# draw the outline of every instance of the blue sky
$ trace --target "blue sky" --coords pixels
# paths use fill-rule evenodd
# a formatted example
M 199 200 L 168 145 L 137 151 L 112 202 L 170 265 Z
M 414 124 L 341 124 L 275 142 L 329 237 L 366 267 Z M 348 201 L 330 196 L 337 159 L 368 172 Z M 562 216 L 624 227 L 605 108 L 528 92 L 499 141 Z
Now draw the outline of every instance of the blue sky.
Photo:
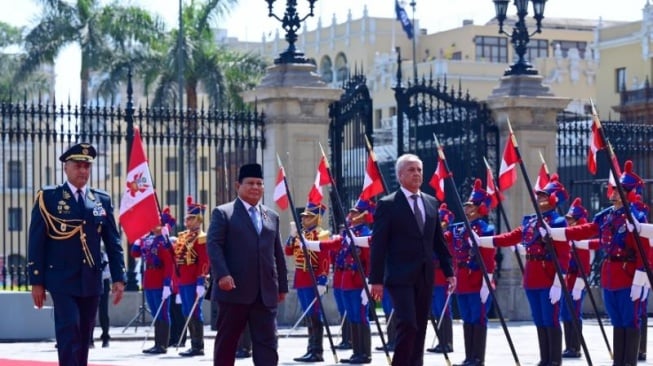
M 426 28 L 429 33 L 459 26 L 463 19 L 473 19 L 476 24 L 485 23 L 494 16 L 494 5 L 492 0 L 415 0 L 415 18 L 420 20 L 420 28 Z M 617 5 L 614 1 L 604 0 L 548 0 L 545 9 L 545 17 L 572 17 L 576 18 L 620 20 L 633 21 L 641 19 L 641 10 L 648 0 L 620 0 Z M 260 41 L 263 34 L 272 34 L 281 27 L 279 22 L 268 17 L 267 4 L 264 0 L 239 0 L 239 5 L 215 25 L 228 29 L 229 35 L 243 40 Z M 329 26 L 334 15 L 338 23 L 345 21 L 350 10 L 354 19 L 362 17 L 364 5 L 367 5 L 369 16 L 386 17 L 394 17 L 394 0 L 318 0 L 315 5 L 315 13 L 321 15 L 322 26 Z M 70 48 L 60 54 L 55 71 L 57 75 L 56 95 L 70 95 L 75 100 L 79 86 L 79 63 L 78 50 Z M 30 26 L 38 16 L 38 6 L 36 0 L 0 0 L 0 21 L 19 26 Z M 179 0 L 125 0 L 121 2 L 136 4 L 152 10 L 162 16 L 170 26 L 174 27 L 177 21 Z M 276 13 L 283 16 L 286 0 L 277 0 L 274 7 Z M 307 14 L 307 0 L 298 0 L 299 14 Z M 308 18 L 306 25 L 309 30 L 317 28 L 317 17 Z M 514 15 L 516 11 L 514 6 L 510 4 L 507 15 Z M 410 1 L 405 1 L 408 13 L 412 18 L 413 12 L 409 5 Z

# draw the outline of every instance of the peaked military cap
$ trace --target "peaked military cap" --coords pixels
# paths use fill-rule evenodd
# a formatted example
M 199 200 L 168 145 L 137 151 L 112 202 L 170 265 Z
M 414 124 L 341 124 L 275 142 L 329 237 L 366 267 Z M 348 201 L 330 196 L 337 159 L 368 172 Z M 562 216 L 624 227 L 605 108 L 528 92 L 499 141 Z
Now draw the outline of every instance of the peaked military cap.
M 91 144 L 87 143 L 78 143 L 68 148 L 64 153 L 60 155 L 59 160 L 62 162 L 71 161 L 93 162 L 97 154 L 95 148 Z

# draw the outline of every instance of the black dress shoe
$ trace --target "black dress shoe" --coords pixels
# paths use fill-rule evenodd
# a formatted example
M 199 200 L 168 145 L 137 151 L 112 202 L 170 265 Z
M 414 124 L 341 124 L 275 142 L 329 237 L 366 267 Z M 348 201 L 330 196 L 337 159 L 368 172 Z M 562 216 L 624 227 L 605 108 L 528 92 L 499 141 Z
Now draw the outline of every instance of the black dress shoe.
M 294 357 L 294 361 L 299 362 L 308 362 L 306 363 L 322 362 L 324 361 L 323 356 L 320 354 L 314 353 L 310 352 L 312 353 L 308 353 L 301 357 L 295 358 Z
M 639 352 L 638 355 L 638 361 L 645 361 L 647 360 L 647 356 L 646 352 Z
M 187 350 L 179 353 L 179 355 L 185 357 L 202 356 L 204 355 L 204 351 L 203 349 L 199 349 L 193 348 L 192 347 Z
M 108 348 L 109 346 L 109 340 L 107 339 L 103 339 L 102 342 L 102 348 Z
M 579 358 L 581 357 L 581 353 L 579 351 L 571 349 L 565 349 L 562 354 L 562 358 Z
M 427 349 L 427 352 L 436 353 L 449 353 L 453 352 L 453 348 L 447 345 L 444 346 L 440 345 L 435 346 L 437 347 Z
M 348 359 L 348 363 L 351 364 L 368 364 L 372 362 L 371 357 L 370 357 L 366 355 L 355 355 Z
M 342 342 L 337 345 L 333 347 L 337 350 L 348 350 L 352 349 L 352 344 L 347 342 Z
M 143 350 L 142 352 L 146 354 L 163 354 L 167 353 L 167 349 L 158 345 L 156 345 L 148 349 Z
M 387 349 L 389 352 L 393 352 L 395 348 L 395 345 L 392 343 L 387 343 L 385 348 L 382 346 L 378 346 L 374 348 L 378 351 L 384 351 L 387 347 Z
M 236 351 L 235 358 L 239 359 L 248 358 L 252 356 L 251 353 L 251 351 L 244 349 L 240 349 Z

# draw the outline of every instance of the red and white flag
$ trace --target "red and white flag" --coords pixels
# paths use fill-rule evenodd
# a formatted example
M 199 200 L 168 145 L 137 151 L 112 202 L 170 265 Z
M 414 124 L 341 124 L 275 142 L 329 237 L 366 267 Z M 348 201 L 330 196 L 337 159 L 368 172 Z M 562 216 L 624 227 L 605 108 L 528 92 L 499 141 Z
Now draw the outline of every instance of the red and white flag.
M 445 201 L 445 180 L 448 176 L 445 165 L 440 156 L 438 158 L 438 163 L 432 177 L 429 182 L 429 184 L 435 191 L 436 198 L 440 201 Z
M 537 177 L 533 188 L 535 192 L 536 192 L 543 189 L 549 181 L 549 175 L 547 171 L 546 163 L 542 163 Z
M 610 169 L 609 172 L 606 195 L 609 199 L 612 196 L 613 192 L 616 188 L 616 183 L 615 178 L 612 172 L 612 169 Z M 616 161 L 616 156 L 613 156 L 613 164 L 617 172 L 618 176 L 621 176 L 621 170 L 619 165 Z
M 499 187 L 501 191 L 505 191 L 511 187 L 516 182 L 517 178 L 517 173 L 516 166 L 519 162 L 518 156 L 514 146 L 513 140 L 513 136 L 514 135 L 510 134 L 504 150 L 499 173 Z
M 289 207 L 289 202 L 287 193 L 287 189 L 285 181 L 285 172 L 284 168 L 280 165 L 276 181 L 273 198 L 277 205 L 281 210 L 285 210 Z
M 597 172 L 597 167 L 596 156 L 597 152 L 605 147 L 598 130 L 598 117 L 595 116 L 592 123 L 592 129 L 590 138 L 590 142 L 587 160 L 587 165 L 589 172 L 594 176 Z
M 496 187 L 491 169 L 487 166 L 486 173 L 486 190 L 487 194 L 491 197 L 491 207 L 489 208 L 494 208 L 498 206 L 499 202 L 503 200 L 503 196 L 500 191 L 497 190 Z
M 128 242 L 132 243 L 143 236 L 147 234 L 156 226 L 161 224 L 160 214 L 146 156 L 138 127 L 134 127 L 134 136 L 133 143 L 130 155 L 125 191 L 121 199 L 119 221 L 126 235 Z
M 384 186 L 383 188 L 382 178 L 377 166 L 374 161 L 370 155 L 368 155 L 365 172 L 363 187 L 360 197 L 361 200 L 369 200 L 375 196 L 384 192 Z
M 326 157 L 323 155 L 318 166 L 316 177 L 313 185 L 310 190 L 308 196 L 308 202 L 316 205 L 320 204 L 323 198 L 322 187 L 324 185 L 330 184 L 331 181 L 329 175 L 327 166 Z

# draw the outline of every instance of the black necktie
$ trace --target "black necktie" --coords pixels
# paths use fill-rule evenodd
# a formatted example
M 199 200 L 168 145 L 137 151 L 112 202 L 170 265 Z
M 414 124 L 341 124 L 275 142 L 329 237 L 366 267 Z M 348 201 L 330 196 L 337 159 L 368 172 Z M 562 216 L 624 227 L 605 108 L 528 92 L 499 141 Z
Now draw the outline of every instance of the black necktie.
M 421 233 L 424 229 L 424 219 L 421 211 L 418 204 L 419 195 L 415 194 L 414 194 L 410 196 L 413 200 L 413 209 L 416 220 Z
M 77 203 L 79 208 L 83 210 L 84 208 L 85 210 L 85 200 L 83 192 L 81 189 L 78 189 L 77 192 Z

